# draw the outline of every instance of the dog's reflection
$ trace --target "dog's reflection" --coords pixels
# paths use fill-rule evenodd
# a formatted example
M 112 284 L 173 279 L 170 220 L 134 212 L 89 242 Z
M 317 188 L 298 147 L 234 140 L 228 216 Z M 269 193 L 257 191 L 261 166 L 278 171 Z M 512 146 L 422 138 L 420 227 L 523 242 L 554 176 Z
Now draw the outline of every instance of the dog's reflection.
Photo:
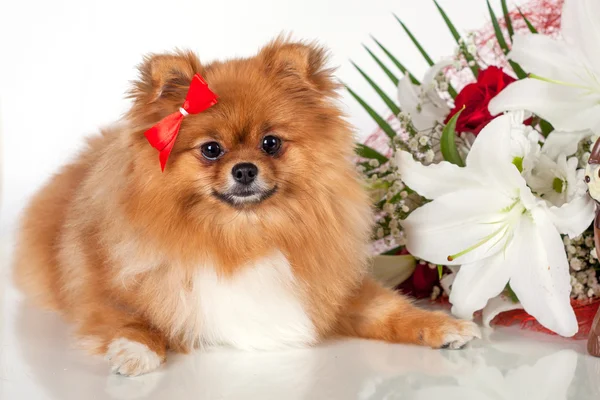
M 596 379 L 581 378 L 585 371 L 573 381 L 576 367 L 592 371 L 600 367 L 600 361 L 580 356 L 574 351 L 539 345 L 537 361 L 527 366 L 517 355 L 499 350 L 489 343 L 460 351 L 438 351 L 415 347 L 363 341 L 331 342 L 315 348 L 273 352 L 246 352 L 228 349 L 214 349 L 187 355 L 170 354 L 167 363 L 156 372 L 134 378 L 129 378 L 110 374 L 108 365 L 99 357 L 91 357 L 69 346 L 67 327 L 56 314 L 39 311 L 26 305 L 21 305 L 16 334 L 24 357 L 37 384 L 43 386 L 50 398 L 63 400 L 98 399 L 241 399 L 252 398 L 285 400 L 304 399 L 427 399 L 441 391 L 444 398 L 511 399 L 568 399 L 573 393 L 597 395 Z M 497 360 L 490 366 L 490 359 Z

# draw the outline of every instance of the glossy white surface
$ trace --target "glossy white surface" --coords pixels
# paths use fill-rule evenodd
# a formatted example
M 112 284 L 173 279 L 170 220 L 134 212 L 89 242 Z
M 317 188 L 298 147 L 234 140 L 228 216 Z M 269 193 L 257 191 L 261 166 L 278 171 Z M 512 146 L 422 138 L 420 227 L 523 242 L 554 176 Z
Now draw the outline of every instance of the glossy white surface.
M 90 399 L 283 399 L 287 400 L 304 399 L 441 399 L 445 400 L 486 399 L 534 400 L 549 399 L 600 399 L 600 360 L 585 355 L 585 342 L 565 339 L 513 329 L 499 329 L 485 334 L 483 339 L 462 350 L 434 350 L 418 347 L 357 340 L 327 343 L 312 349 L 275 352 L 247 352 L 225 349 L 189 355 L 170 355 L 166 365 L 157 372 L 135 378 L 128 378 L 110 374 L 108 364 L 100 358 L 89 357 L 70 347 L 68 328 L 56 315 L 31 308 L 12 287 L 7 286 L 0 296 L 4 301 L 0 317 L 3 323 L 0 332 L 0 400 L 39 399 L 81 400 Z M 2 267 L 2 280 L 7 281 L 7 269 Z

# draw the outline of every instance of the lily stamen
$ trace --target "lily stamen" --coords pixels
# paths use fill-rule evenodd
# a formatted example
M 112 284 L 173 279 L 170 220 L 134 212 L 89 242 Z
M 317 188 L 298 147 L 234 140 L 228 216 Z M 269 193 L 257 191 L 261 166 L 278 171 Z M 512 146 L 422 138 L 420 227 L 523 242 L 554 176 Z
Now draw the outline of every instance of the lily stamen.
M 530 78 L 558 85 L 571 87 L 590 91 L 591 93 L 590 87 L 562 81 L 549 78 L 542 77 L 538 75 L 530 73 L 529 76 Z
M 506 226 L 503 226 L 497 230 L 493 232 L 489 235 L 485 237 L 480 241 L 464 250 L 460 252 L 453 255 L 449 255 L 447 258 L 448 261 L 453 261 L 462 256 L 480 247 L 486 243 L 500 232 L 506 228 Z

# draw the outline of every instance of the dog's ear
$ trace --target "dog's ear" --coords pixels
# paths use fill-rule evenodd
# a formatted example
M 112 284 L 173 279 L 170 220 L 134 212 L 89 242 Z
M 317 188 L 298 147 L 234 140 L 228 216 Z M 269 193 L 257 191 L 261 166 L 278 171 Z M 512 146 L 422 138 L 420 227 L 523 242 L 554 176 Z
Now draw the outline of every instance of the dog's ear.
M 193 77 L 195 73 L 202 73 L 202 68 L 199 60 L 196 55 L 189 51 L 178 51 L 174 53 L 158 54 L 152 54 L 145 56 L 143 62 L 138 66 L 139 74 L 138 79 L 134 81 L 129 92 L 129 98 L 133 99 L 133 106 L 128 116 L 140 123 L 152 123 L 177 110 L 183 103 Z
M 333 76 L 335 69 L 327 67 L 328 57 L 327 51 L 322 47 L 314 43 L 292 42 L 288 41 L 284 38 L 280 37 L 275 40 L 266 46 L 261 50 L 260 55 L 265 66 L 267 73 L 276 74 L 283 78 L 292 77 L 299 78 L 310 85 L 311 87 L 328 96 L 335 96 L 336 91 L 340 86 Z

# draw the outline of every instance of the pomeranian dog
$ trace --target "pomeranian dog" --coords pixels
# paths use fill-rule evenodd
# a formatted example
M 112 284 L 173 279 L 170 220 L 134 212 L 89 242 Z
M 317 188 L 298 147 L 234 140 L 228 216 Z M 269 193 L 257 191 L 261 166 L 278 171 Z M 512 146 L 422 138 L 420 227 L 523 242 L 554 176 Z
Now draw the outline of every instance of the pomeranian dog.
M 39 305 L 57 311 L 74 326 L 77 343 L 91 353 L 104 355 L 115 373 L 132 376 L 150 372 L 165 362 L 167 351 L 186 352 L 201 346 L 227 345 L 243 349 L 265 350 L 313 345 L 331 337 L 349 336 L 442 348 L 459 348 L 481 333 L 475 323 L 454 319 L 446 314 L 418 309 L 406 298 L 381 286 L 368 275 L 369 261 L 368 246 L 373 225 L 371 204 L 353 165 L 354 134 L 336 103 L 338 85 L 326 63 L 326 52 L 318 46 L 279 38 L 261 49 L 255 57 L 203 64 L 191 51 L 146 56 L 130 92 L 132 107 L 120 121 L 89 140 L 87 148 L 38 192 L 25 212 L 15 254 L 14 276 L 19 287 Z M 171 115 L 181 116 L 181 126 L 166 161 L 149 142 L 147 132 Z M 184 106 L 192 80 L 196 79 L 218 98 L 201 112 L 191 113 Z

